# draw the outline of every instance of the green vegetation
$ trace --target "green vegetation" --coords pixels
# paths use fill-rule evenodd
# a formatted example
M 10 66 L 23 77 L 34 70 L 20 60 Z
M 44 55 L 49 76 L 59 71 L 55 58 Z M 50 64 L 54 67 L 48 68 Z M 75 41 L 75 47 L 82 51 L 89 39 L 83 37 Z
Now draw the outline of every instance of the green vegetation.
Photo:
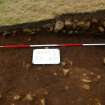
M 63 13 L 78 12 L 95 11 L 101 9 L 105 9 L 105 0 L 77 0 L 79 1 L 75 0 L 0 0 L 0 25 L 14 24 L 19 23 L 28 22 L 37 21 L 39 20 L 53 18 L 55 16 Z

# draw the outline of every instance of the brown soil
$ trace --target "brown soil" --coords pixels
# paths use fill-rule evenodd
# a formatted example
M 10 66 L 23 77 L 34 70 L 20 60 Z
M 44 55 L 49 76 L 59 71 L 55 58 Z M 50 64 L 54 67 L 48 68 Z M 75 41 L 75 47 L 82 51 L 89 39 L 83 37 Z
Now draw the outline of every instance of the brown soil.
M 0 105 L 105 105 L 105 47 L 60 47 L 61 53 L 61 64 L 57 65 L 32 65 L 32 55 L 33 49 L 0 49 Z M 93 15 L 89 14 L 68 15 L 64 15 L 59 17 L 55 19 L 37 23 L 28 23 L 21 25 L 9 26 L 0 27 L 0 32 L 4 35 L 0 35 L 0 45 L 11 44 L 30 44 L 65 43 L 105 43 L 105 31 L 100 32 L 96 30 L 98 26 L 102 25 L 104 19 L 104 15 L 101 15 L 105 12 L 95 13 Z M 87 18 L 91 20 L 94 18 L 98 19 L 99 24 L 95 22 L 95 24 L 91 23 L 91 25 L 87 31 L 85 29 L 84 33 L 73 34 L 75 31 L 75 29 L 64 27 L 58 32 L 48 31 L 51 26 L 55 27 L 55 23 L 61 19 L 64 23 L 64 19 L 71 18 L 74 19 L 81 19 L 81 17 L 84 17 L 84 21 Z M 29 29 L 28 32 L 34 28 L 38 30 L 34 34 L 24 33 L 23 32 L 24 29 Z M 74 32 L 72 34 L 68 34 L 68 29 Z M 105 27 L 103 25 L 102 27 L 105 29 Z M 14 35 L 14 30 L 16 32 Z M 67 29 L 65 32 L 65 28 Z M 6 30 L 6 34 L 4 34 L 5 32 Z M 8 36 L 8 32 L 10 32 L 9 34 Z M 47 24 L 50 23 L 50 25 Z
M 0 49 L 0 105 L 105 105 L 105 66 L 104 62 L 105 52 L 105 47 L 62 47 L 60 48 L 61 52 L 61 64 L 57 65 L 32 65 L 32 53 L 33 49 Z M 65 34 L 66 35 L 60 34 L 52 34 L 40 33 L 36 35 L 25 35 L 21 35 L 6 37 L 1 37 L 0 45 L 9 44 L 16 44 L 23 43 L 27 44 L 58 43 L 74 43 L 78 42 L 85 43 L 105 42 L 102 37 L 94 37 L 83 35 L 72 36 Z

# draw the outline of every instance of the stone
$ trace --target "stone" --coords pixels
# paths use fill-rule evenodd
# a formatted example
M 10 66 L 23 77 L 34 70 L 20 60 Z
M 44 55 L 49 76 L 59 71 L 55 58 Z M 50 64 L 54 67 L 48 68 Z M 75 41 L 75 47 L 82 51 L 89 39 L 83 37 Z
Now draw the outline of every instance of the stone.
M 55 32 L 57 32 L 63 29 L 64 27 L 64 22 L 60 20 L 59 20 L 57 21 L 56 21 L 54 29 Z
M 64 76 L 67 76 L 69 74 L 70 70 L 69 68 L 67 69 L 64 68 L 63 71 Z
M 63 88 L 65 88 L 65 90 L 69 90 L 69 86 L 67 85 Z
M 79 21 L 78 23 L 77 21 L 77 26 L 83 27 L 84 25 L 85 27 L 85 22 L 83 21 Z
M 97 78 L 98 80 L 101 79 L 101 75 L 97 75 Z
M 19 95 L 15 95 L 13 98 L 13 100 L 17 101 L 21 99 L 21 96 Z
M 0 94 L 0 98 L 1 100 L 3 96 L 1 95 L 3 94 Z
M 85 83 L 89 83 L 92 82 L 90 79 L 82 78 L 81 81 Z
M 72 26 L 73 22 L 69 19 L 66 19 L 65 22 L 65 26 Z
M 100 32 L 104 32 L 105 31 L 103 27 L 101 26 L 99 26 L 98 29 Z
M 98 23 L 98 20 L 96 18 L 92 18 L 92 23 Z
M 41 105 L 45 105 L 45 98 L 41 98 L 40 103 L 41 101 Z
M 61 65 L 64 66 L 66 65 L 66 62 L 61 62 Z
M 90 90 L 90 85 L 88 84 L 82 84 L 81 88 L 82 88 L 86 90 Z
M 29 101 L 33 101 L 34 98 L 33 97 L 31 94 L 27 94 L 25 97 L 25 100 Z

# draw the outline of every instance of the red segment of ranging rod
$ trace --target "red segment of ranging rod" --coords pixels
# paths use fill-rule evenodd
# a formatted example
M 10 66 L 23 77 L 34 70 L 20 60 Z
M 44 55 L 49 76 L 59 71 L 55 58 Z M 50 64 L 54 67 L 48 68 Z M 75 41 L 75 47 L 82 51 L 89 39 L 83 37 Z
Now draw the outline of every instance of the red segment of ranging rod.
M 83 44 L 77 44 L 79 43 L 73 44 L 67 43 L 69 44 L 62 44 L 64 45 L 62 46 L 69 47 L 72 46 L 70 47 L 75 46 L 83 46 Z
M 28 45 L 3 45 L 5 46 L 0 46 L 0 48 L 30 48 L 30 46 Z

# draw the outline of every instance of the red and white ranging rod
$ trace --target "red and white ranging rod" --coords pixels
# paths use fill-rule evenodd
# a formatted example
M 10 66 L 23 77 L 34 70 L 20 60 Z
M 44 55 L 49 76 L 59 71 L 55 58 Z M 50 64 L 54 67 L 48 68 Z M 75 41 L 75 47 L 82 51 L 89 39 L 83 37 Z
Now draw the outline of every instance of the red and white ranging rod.
M 33 45 L 35 44 L 31 45 L 26 45 L 28 44 L 24 45 L 26 44 L 12 45 L 6 45 L 0 46 L 0 48 L 29 48 L 42 47 L 67 47 L 80 46 L 105 46 L 105 43 L 96 43 L 92 44 L 92 43 L 87 44 L 73 43 L 68 43 L 64 44 L 39 44 Z

